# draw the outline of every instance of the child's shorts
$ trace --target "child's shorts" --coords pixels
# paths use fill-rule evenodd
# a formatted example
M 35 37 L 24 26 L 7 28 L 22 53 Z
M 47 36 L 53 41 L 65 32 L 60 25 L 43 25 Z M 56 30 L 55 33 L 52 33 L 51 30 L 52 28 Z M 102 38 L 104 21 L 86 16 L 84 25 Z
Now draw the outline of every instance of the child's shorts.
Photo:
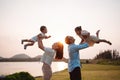
M 37 36 L 35 36 L 31 38 L 32 41 L 37 42 L 38 41 Z
M 87 41 L 89 45 L 89 46 L 93 46 L 95 43 L 99 41 L 99 38 L 93 35 L 91 35 L 87 40 Z

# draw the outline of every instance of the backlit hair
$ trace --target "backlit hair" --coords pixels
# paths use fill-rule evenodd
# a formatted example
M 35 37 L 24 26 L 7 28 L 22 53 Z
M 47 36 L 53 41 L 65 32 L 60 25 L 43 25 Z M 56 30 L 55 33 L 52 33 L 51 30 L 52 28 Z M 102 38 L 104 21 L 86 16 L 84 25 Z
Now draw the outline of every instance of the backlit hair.
M 57 42 L 59 48 L 57 49 L 56 50 L 56 54 L 55 59 L 62 59 L 63 57 L 63 49 L 64 47 L 62 43 L 61 42 Z
M 67 36 L 65 38 L 65 43 L 67 44 L 71 44 L 70 39 L 69 38 L 71 37 Z

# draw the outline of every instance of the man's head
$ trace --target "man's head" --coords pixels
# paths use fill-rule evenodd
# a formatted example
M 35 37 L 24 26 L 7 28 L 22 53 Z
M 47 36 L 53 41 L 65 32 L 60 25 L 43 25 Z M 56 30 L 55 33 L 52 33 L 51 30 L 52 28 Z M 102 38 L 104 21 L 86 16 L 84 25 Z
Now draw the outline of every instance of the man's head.
M 65 39 L 65 43 L 68 44 L 73 44 L 75 41 L 74 37 L 70 36 L 66 36 Z

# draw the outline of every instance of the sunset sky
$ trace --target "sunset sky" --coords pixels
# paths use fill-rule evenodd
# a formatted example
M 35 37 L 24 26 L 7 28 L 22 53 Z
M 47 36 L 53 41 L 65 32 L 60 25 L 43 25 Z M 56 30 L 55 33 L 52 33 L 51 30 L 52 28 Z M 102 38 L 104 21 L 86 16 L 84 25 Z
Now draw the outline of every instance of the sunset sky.
M 111 41 L 113 45 L 109 45 L 105 43 L 95 44 L 94 46 L 80 51 L 80 57 L 90 59 L 94 57 L 101 51 L 108 50 L 108 49 L 112 50 L 115 49 L 120 52 L 120 0 L 0 0 L 0 51 L 0 56 L 5 57 L 11 57 L 14 55 L 24 53 L 32 57 L 43 54 L 43 51 L 39 49 L 37 43 L 33 46 L 32 47 L 28 47 L 25 51 L 22 44 L 21 45 L 21 40 L 24 39 L 29 39 L 34 36 L 40 33 L 39 29 L 41 25 L 45 25 L 47 27 L 48 31 L 49 32 L 45 35 L 51 35 L 52 37 L 48 39 L 43 39 L 44 46 L 49 47 L 51 47 L 52 44 L 57 41 L 60 41 L 64 43 L 64 55 L 67 59 L 68 57 L 67 46 L 64 42 L 64 40 L 65 36 L 69 35 L 74 36 L 75 40 L 76 39 L 75 43 L 77 44 L 79 43 L 81 39 L 75 34 L 74 29 L 76 26 L 80 26 L 81 25 L 83 29 L 88 31 L 93 35 L 95 35 L 96 31 L 100 29 L 100 37 L 101 39 L 105 39 Z

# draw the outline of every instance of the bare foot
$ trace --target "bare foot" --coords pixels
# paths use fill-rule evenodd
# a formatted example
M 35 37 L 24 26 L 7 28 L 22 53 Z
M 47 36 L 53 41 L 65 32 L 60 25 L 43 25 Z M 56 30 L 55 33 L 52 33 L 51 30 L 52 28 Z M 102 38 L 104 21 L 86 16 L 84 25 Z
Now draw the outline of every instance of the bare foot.
M 23 40 L 21 40 L 21 44 L 23 44 Z
M 112 43 L 110 41 L 106 42 L 110 45 L 112 45 Z
M 24 47 L 25 51 L 27 47 L 25 44 Z
M 100 31 L 99 29 L 96 33 L 96 35 L 98 35 Z

